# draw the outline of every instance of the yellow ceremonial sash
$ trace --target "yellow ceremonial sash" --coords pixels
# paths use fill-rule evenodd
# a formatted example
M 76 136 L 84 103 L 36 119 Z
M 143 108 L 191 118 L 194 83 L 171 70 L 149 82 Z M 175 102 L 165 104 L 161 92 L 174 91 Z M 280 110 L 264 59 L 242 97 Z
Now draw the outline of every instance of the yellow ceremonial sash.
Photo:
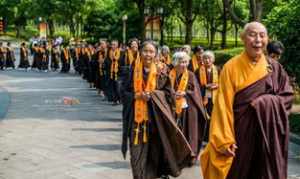
M 133 83 L 134 81 L 134 90 L 135 94 L 140 94 L 144 92 L 151 92 L 156 89 L 156 79 L 157 71 L 156 67 L 154 63 L 151 64 L 150 71 L 148 75 L 148 78 L 146 82 L 144 82 L 143 75 L 143 63 L 141 62 L 136 62 L 134 70 Z M 138 144 L 139 132 L 141 123 L 144 123 L 144 129 L 143 142 L 146 143 L 147 141 L 147 132 L 146 127 L 148 119 L 148 110 L 147 101 L 146 101 L 142 99 L 135 99 L 134 106 L 134 120 L 137 125 L 137 127 L 135 130 L 136 133 L 134 143 L 136 145 Z
M 168 57 L 166 57 L 162 55 L 160 57 L 160 61 L 168 65 L 172 64 L 171 63 L 171 58 L 168 54 L 167 56 Z
M 213 80 L 212 80 L 214 84 L 218 84 L 219 82 L 219 76 L 217 67 L 214 65 L 213 64 L 212 70 Z M 217 92 L 219 90 L 215 89 L 213 90 L 212 91 L 212 99 L 213 105 L 216 98 Z
M 188 70 L 186 69 L 183 73 L 179 83 L 178 87 L 176 91 L 179 92 L 185 92 L 188 82 Z M 180 97 L 182 98 L 176 99 L 175 104 L 176 102 L 176 114 L 181 114 L 182 112 L 182 108 L 185 103 L 186 103 L 186 98 L 184 97 Z M 171 82 L 172 87 L 174 90 L 175 86 L 176 74 L 176 69 L 172 69 L 169 75 Z
M 198 56 L 194 55 L 193 54 L 191 62 L 192 64 L 192 69 L 194 73 L 199 67 L 197 57 Z
M 113 51 L 111 49 L 109 52 L 109 56 L 112 62 L 110 69 L 110 78 L 113 79 L 115 74 L 115 80 L 117 80 L 117 77 L 119 65 L 118 63 L 120 58 L 120 50 L 119 48 Z
M 66 62 L 69 62 L 69 53 L 67 49 L 64 49 L 64 55 Z
M 127 51 L 126 64 L 128 65 L 132 65 L 132 63 L 136 61 L 136 60 L 140 58 L 140 55 L 138 51 L 137 50 L 136 54 L 137 52 L 136 57 L 135 59 L 133 53 L 131 49 L 128 49 Z
M 99 74 L 100 76 L 104 76 L 103 67 L 104 60 L 105 56 L 105 51 L 104 53 L 101 51 L 100 50 L 98 56 L 99 70 Z
M 199 68 L 199 74 L 200 84 L 201 86 L 205 86 L 207 84 L 207 80 L 206 69 L 204 65 L 201 65 Z

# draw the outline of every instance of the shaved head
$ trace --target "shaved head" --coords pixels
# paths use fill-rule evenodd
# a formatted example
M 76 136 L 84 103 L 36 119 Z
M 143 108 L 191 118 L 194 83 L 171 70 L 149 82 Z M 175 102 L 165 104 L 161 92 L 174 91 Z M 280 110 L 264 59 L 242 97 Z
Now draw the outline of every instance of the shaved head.
M 265 32 L 267 35 L 267 30 L 265 26 L 261 23 L 256 21 L 252 21 L 254 22 L 250 22 L 246 24 L 245 25 L 242 32 L 241 31 L 241 35 L 242 39 L 244 35 L 248 32 L 254 28 L 260 29 L 260 30 Z
M 268 36 L 266 27 L 261 23 L 257 22 L 250 22 L 245 25 L 243 30 L 241 34 L 241 38 L 244 44 L 245 48 L 245 50 L 250 58 L 256 61 L 257 60 L 263 55 L 265 49 L 268 42 Z

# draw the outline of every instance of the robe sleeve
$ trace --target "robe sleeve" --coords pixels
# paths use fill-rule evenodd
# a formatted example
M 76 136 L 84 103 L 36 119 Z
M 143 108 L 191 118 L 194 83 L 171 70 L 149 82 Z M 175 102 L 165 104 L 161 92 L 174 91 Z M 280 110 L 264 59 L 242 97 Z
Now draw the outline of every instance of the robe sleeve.
M 123 124 L 122 143 L 121 150 L 124 158 L 126 158 L 126 154 L 128 149 L 128 139 L 130 136 L 130 131 L 132 130 L 133 116 L 133 104 L 134 100 L 133 83 L 133 71 L 132 71 L 128 74 L 128 78 L 124 78 L 128 80 L 124 80 L 123 82 L 122 87 L 122 96 L 121 96 L 123 104 L 122 117 Z
M 228 157 L 222 154 L 221 152 L 228 148 L 231 145 L 235 143 L 234 126 L 233 110 L 234 92 L 234 86 L 231 79 L 230 69 L 228 69 L 228 66 L 225 66 L 220 75 L 219 87 L 217 95 L 217 99 L 215 103 L 210 124 L 209 140 L 208 144 L 204 150 L 201 155 L 201 167 L 204 179 L 226 179 L 228 171 L 229 171 L 234 157 Z
M 234 92 L 234 88 L 229 70 L 226 68 L 221 72 L 220 79 L 220 85 L 218 91 L 216 102 L 214 105 L 211 121 L 210 134 L 209 141 L 215 149 L 219 152 L 226 150 L 229 146 L 235 143 L 234 134 L 234 121 L 233 112 Z

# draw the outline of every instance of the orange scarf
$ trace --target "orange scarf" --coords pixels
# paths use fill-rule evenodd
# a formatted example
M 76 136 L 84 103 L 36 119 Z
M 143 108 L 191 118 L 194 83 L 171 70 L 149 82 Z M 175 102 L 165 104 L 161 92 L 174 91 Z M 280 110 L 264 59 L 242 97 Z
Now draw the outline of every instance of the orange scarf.
M 157 71 L 156 67 L 154 63 L 151 64 L 150 70 L 147 81 L 145 82 L 143 78 L 143 63 L 141 62 L 137 62 L 134 69 L 134 74 L 133 78 L 134 86 L 134 90 L 135 94 L 140 94 L 144 92 L 151 92 L 156 89 L 156 79 Z M 135 130 L 136 134 L 135 135 L 134 144 L 137 145 L 138 143 L 140 127 L 141 123 L 144 123 L 144 129 L 143 142 L 146 143 L 147 141 L 147 132 L 146 128 L 148 120 L 148 109 L 147 102 L 142 99 L 135 99 L 134 108 L 135 109 L 134 120 L 137 124 L 137 128 Z
M 64 51 L 64 55 L 66 62 L 69 62 L 69 52 L 65 47 Z
M 113 79 L 114 79 L 114 74 L 115 76 L 115 80 L 117 80 L 117 77 L 119 65 L 118 63 L 120 58 L 120 50 L 119 48 L 114 51 L 110 50 L 109 53 L 109 57 L 112 62 L 110 71 L 110 78 Z
M 74 49 L 76 50 L 75 51 L 76 59 L 79 59 L 80 52 L 80 48 L 78 47 Z
M 212 83 L 217 84 L 219 83 L 219 76 L 217 67 L 214 65 L 212 67 Z M 217 93 L 217 91 L 219 90 L 216 89 L 212 90 L 212 100 L 213 104 L 214 104 Z
M 183 73 L 182 75 L 176 92 L 185 92 L 188 82 L 188 70 L 186 69 Z M 186 101 L 185 97 L 180 97 L 182 98 L 176 99 L 176 114 L 178 115 L 182 113 L 182 108 Z M 176 68 L 172 69 L 169 75 L 171 83 L 173 89 L 175 89 L 176 73 Z
M 24 57 L 27 57 L 28 55 L 28 53 L 25 47 L 21 47 L 21 49 L 24 55 Z
M 160 57 L 160 61 L 168 65 L 172 64 L 171 63 L 171 60 L 170 55 L 167 55 L 167 57 L 163 56 L 162 54 Z
M 192 65 L 192 69 L 194 73 L 199 67 L 197 57 L 198 56 L 194 55 L 192 57 L 192 62 L 191 60 Z
M 130 49 L 128 49 L 127 52 L 126 64 L 128 65 L 132 65 L 132 63 L 136 61 L 136 60 L 140 58 L 140 55 L 138 51 L 136 53 L 136 58 L 134 58 L 133 51 Z
M 199 68 L 199 74 L 200 84 L 201 86 L 205 86 L 207 83 L 206 69 L 204 65 L 201 65 Z
M 100 50 L 98 56 L 99 70 L 99 74 L 100 76 L 104 76 L 103 67 L 104 60 L 106 55 L 105 56 L 105 51 L 104 53 L 101 51 Z

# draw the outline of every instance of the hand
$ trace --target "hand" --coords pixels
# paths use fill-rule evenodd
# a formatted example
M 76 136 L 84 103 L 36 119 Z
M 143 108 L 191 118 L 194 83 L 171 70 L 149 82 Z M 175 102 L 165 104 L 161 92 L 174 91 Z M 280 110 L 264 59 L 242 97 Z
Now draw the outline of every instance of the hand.
M 229 157 L 235 157 L 236 153 L 235 155 L 236 149 L 239 148 L 235 145 L 237 144 L 231 144 L 233 145 L 229 146 L 230 147 L 226 149 L 223 153 L 225 155 Z
M 142 95 L 141 95 L 143 100 L 147 101 L 151 98 L 150 93 L 151 92 L 143 92 Z
M 135 99 L 141 99 L 142 98 L 142 94 L 140 93 L 135 93 L 134 96 Z
M 203 101 L 202 101 L 204 106 L 206 106 L 208 103 L 208 99 L 205 95 L 205 97 L 203 97 Z
M 212 84 L 211 89 L 217 89 L 218 88 L 218 84 Z
M 175 94 L 175 98 L 178 99 L 185 96 L 186 94 L 186 92 L 176 92 Z

